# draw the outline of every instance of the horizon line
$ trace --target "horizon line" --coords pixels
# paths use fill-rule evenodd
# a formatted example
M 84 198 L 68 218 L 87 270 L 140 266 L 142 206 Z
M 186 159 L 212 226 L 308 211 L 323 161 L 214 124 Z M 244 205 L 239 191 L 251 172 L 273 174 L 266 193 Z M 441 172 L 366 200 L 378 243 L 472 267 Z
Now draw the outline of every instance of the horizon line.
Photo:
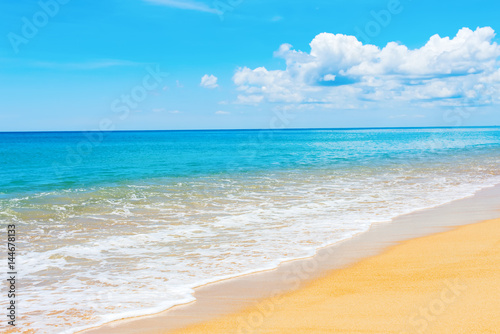
M 103 133 L 124 132 L 189 132 L 200 131 L 198 132 L 207 131 L 279 131 L 302 130 L 377 130 L 400 129 L 445 129 L 478 128 L 500 128 L 500 125 L 481 125 L 479 126 L 433 126 L 411 127 L 351 127 L 327 128 L 322 127 L 320 128 L 278 128 L 274 129 L 270 128 L 257 128 L 211 129 L 166 129 L 144 130 L 139 129 L 131 130 L 50 130 L 12 131 L 0 131 L 0 134 L 11 133 L 88 133 L 99 132 Z

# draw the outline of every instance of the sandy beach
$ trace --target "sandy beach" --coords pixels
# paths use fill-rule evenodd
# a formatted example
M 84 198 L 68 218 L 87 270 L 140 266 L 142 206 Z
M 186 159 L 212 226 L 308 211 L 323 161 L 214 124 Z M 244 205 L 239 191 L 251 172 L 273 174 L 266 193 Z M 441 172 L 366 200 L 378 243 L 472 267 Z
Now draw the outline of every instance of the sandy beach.
M 365 259 L 345 269 L 336 270 L 296 291 L 273 298 L 263 300 L 241 312 L 172 332 L 177 334 L 184 333 L 497 333 L 500 326 L 500 303 L 498 299 L 500 292 L 500 219 L 458 227 L 453 230 L 406 241 L 389 249 L 382 254 Z

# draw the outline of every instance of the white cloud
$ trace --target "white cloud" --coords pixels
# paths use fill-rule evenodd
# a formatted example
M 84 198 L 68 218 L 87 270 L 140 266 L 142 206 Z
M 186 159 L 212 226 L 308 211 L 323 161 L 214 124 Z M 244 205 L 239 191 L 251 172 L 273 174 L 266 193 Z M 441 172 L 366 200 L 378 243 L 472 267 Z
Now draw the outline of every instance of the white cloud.
M 264 101 L 271 102 L 303 104 L 322 104 L 347 108 L 359 108 L 365 106 L 372 101 L 396 103 L 421 102 L 452 106 L 465 100 L 478 99 L 488 102 L 495 98 L 500 91 L 500 74 L 498 58 L 500 54 L 500 48 L 493 40 L 495 33 L 489 26 L 473 31 L 467 28 L 460 29 L 455 38 L 432 36 L 422 48 L 412 49 L 395 42 L 388 43 L 384 48 L 363 44 L 354 37 L 340 34 L 320 33 L 310 43 L 311 49 L 309 53 L 298 50 L 293 50 L 291 45 L 284 43 L 274 55 L 286 60 L 286 70 L 269 70 L 264 67 L 252 69 L 245 67 L 238 69 L 233 78 L 240 92 L 237 102 L 250 104 Z
M 482 78 L 481 81 L 481 82 L 490 83 L 500 83 L 500 69 L 498 69 L 498 70 L 494 72 L 489 75 Z
M 335 81 L 336 77 L 336 75 L 331 74 L 327 74 L 323 77 L 323 81 Z
M 264 97 L 260 95 L 238 95 L 237 102 L 237 103 L 246 104 L 257 104 L 263 101 Z
M 220 12 L 204 3 L 190 0 L 144 0 L 147 2 L 174 8 L 204 12 L 216 14 L 220 14 Z
M 230 113 L 231 112 L 221 111 L 216 111 L 215 114 L 220 115 L 229 115 Z
M 217 76 L 205 74 L 201 79 L 201 81 L 200 86 L 211 89 L 217 88 L 218 86 L 217 82 L 218 80 Z

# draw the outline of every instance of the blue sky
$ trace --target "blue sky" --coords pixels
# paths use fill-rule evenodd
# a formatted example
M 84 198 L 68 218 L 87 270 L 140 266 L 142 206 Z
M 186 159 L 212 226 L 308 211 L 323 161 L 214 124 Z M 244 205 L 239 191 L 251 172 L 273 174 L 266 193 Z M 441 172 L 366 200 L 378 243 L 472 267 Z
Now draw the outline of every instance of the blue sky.
M 131 129 L 205 129 L 245 128 L 500 125 L 500 82 L 498 37 L 500 4 L 492 0 L 465 1 L 393 0 L 315 1 L 247 0 L 193 1 L 169 0 L 88 1 L 76 0 L 8 1 L 0 1 L 0 92 L 0 131 Z

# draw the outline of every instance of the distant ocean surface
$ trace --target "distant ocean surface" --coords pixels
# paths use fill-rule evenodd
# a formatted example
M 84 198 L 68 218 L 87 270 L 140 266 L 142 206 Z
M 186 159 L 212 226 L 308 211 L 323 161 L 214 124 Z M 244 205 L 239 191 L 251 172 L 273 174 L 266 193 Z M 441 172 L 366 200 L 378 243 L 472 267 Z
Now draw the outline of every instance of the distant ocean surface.
M 469 196 L 481 189 L 500 183 L 500 128 L 461 128 L 457 129 L 437 129 L 197 131 L 87 133 L 0 133 L 0 221 L 5 232 L 5 224 L 16 224 L 17 234 L 19 329 L 36 333 L 67 333 L 118 318 L 158 312 L 171 306 L 193 300 L 193 288 L 205 283 L 242 274 L 276 267 L 281 261 L 313 255 L 318 247 L 340 241 L 367 230 L 371 224 L 389 221 L 396 216 Z M 6 309 L 6 298 L 0 298 L 1 309 Z M 1 321 L 0 329 L 5 330 L 6 321 Z M 6 253 L 2 251 L 3 261 L 6 267 Z

